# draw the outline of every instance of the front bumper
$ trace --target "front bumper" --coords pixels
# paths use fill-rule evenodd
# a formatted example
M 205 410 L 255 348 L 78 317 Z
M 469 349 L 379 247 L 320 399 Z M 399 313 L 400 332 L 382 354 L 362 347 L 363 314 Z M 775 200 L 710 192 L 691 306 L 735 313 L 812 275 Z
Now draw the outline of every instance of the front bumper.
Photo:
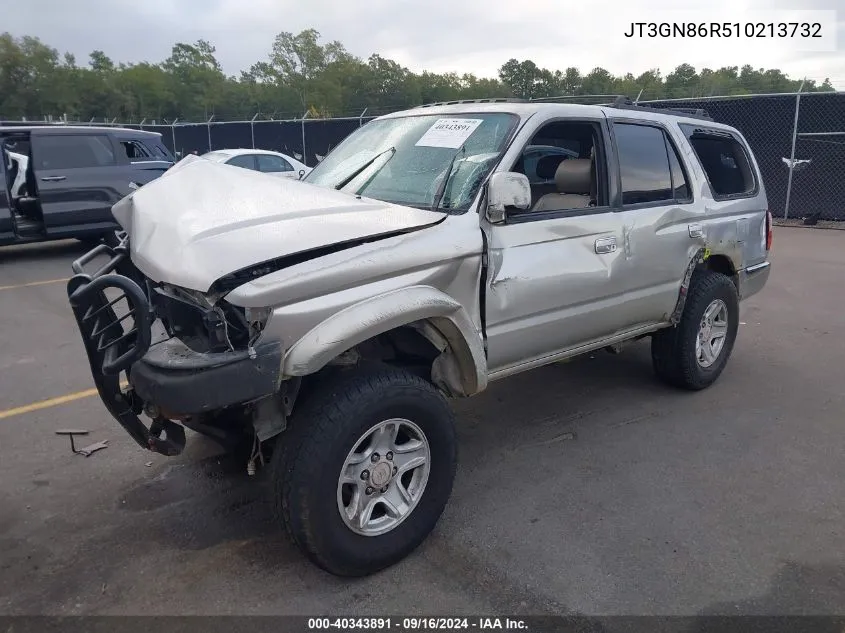
M 167 455 L 178 455 L 185 446 L 184 428 L 169 418 L 200 413 L 260 398 L 276 392 L 280 380 L 282 353 L 281 343 L 267 343 L 243 351 L 208 353 L 195 352 L 174 338 L 152 345 L 152 326 L 157 317 L 142 286 L 146 284 L 129 261 L 126 240 L 115 248 L 100 245 L 73 263 L 74 276 L 67 282 L 68 297 L 84 343 L 93 379 L 101 399 L 109 412 L 141 447 Z M 86 274 L 82 268 L 104 254 L 110 260 L 93 274 Z M 145 408 L 149 411 L 157 410 L 148 428 L 138 417 Z M 122 388 L 120 377 L 125 371 L 129 387 Z M 119 317 L 115 309 L 124 302 L 125 306 Z
M 281 370 L 282 348 L 280 342 L 257 345 L 252 352 L 244 351 L 216 353 L 201 353 L 193 351 L 176 339 L 170 339 L 151 347 L 145 355 L 130 368 L 129 381 L 135 392 L 144 402 L 153 404 L 163 412 L 178 415 L 197 414 L 261 398 L 272 394 L 278 390 Z

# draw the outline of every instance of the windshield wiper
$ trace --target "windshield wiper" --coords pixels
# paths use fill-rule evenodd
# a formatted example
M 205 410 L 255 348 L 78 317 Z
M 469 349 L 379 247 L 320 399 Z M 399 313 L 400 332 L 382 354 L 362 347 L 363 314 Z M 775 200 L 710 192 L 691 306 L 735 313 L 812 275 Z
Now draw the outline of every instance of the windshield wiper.
M 457 157 L 462 153 L 465 155 L 465 145 L 463 145 L 453 156 L 449 164 L 445 175 L 439 186 L 435 196 L 431 210 L 436 211 L 438 210 L 444 196 L 448 184 L 451 179 L 452 173 Z
M 395 155 L 396 149 L 395 147 L 391 147 L 381 152 L 366 162 L 359 168 L 335 186 L 335 190 L 340 190 L 351 182 L 356 177 L 380 158 L 380 157 L 389 152 Z

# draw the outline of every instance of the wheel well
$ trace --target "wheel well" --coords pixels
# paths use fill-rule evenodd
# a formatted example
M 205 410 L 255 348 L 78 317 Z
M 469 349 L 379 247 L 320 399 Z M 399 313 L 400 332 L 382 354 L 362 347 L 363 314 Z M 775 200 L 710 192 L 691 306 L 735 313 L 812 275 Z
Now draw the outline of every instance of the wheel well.
M 415 322 L 395 328 L 366 340 L 332 359 L 320 373 L 368 363 L 382 363 L 401 368 L 430 382 L 450 396 L 465 396 L 474 393 L 473 382 L 469 380 L 459 357 L 462 350 L 455 350 L 436 319 Z M 310 377 L 306 377 L 306 382 L 310 382 Z
M 737 275 L 733 263 L 730 258 L 724 255 L 711 255 L 703 264 L 703 268 L 710 271 L 722 274 L 728 277 L 733 281 L 736 286 L 737 282 Z

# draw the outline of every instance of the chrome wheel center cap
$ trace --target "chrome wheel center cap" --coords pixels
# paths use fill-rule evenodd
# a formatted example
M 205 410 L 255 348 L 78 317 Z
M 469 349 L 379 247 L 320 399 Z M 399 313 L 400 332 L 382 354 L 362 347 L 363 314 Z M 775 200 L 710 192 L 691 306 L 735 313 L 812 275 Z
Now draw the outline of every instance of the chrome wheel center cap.
M 371 471 L 370 480 L 373 486 L 380 488 L 386 485 L 390 480 L 392 476 L 392 467 L 387 462 L 380 462 L 374 466 Z

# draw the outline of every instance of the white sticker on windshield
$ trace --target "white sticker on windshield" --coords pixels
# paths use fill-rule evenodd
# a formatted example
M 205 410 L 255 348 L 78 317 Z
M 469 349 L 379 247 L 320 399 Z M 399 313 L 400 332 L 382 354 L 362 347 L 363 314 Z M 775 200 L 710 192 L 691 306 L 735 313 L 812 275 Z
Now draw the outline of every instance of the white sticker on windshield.
M 463 118 L 451 119 L 444 118 L 436 121 L 417 142 L 416 146 L 451 148 L 456 149 L 461 147 L 484 120 L 478 119 L 467 119 Z

